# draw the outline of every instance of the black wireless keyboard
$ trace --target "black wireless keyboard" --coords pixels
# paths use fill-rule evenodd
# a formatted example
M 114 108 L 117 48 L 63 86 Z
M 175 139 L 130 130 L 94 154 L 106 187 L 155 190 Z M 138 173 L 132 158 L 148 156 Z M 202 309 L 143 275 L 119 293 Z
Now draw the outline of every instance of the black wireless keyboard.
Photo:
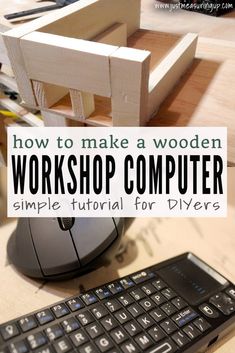
M 100 287 L 38 311 L 11 321 L 0 326 L 0 353 L 65 353 L 70 352 L 89 353 L 100 352 L 115 353 L 119 352 L 126 353 L 144 352 L 153 353 L 196 352 L 212 344 L 221 336 L 231 329 L 235 322 L 235 287 L 225 278 L 191 253 L 187 253 Z

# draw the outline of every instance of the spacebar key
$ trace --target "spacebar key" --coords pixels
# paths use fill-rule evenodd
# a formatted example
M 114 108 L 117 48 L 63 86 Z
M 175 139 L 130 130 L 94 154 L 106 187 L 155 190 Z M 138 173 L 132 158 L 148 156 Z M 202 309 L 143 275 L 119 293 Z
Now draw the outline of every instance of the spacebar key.
M 154 347 L 147 351 L 147 353 L 172 353 L 176 352 L 178 348 L 177 347 L 174 342 L 170 339 L 167 339 L 158 344 Z

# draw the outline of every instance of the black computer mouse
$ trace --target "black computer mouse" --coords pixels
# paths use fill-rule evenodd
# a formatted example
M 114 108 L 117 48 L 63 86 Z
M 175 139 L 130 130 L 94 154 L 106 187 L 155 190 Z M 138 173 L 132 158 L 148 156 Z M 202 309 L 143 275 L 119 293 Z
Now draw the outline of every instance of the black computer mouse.
M 18 222 L 16 229 L 9 239 L 7 249 L 9 260 L 19 271 L 28 276 L 35 278 L 54 280 L 63 279 L 83 274 L 104 265 L 109 264 L 112 258 L 117 250 L 124 231 L 124 220 L 121 218 L 21 218 Z

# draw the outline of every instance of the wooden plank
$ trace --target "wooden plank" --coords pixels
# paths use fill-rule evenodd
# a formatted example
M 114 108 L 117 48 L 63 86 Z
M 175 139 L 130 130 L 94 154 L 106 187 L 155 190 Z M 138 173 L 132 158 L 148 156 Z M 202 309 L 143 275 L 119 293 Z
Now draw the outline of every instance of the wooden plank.
M 14 75 L 13 71 L 11 67 L 11 66 L 5 64 L 1 64 L 1 72 L 2 72 L 10 77 L 12 77 L 13 79 Z
M 58 101 L 69 92 L 68 88 L 63 87 L 61 86 L 57 86 L 38 81 L 32 79 L 32 83 L 34 92 L 37 102 L 38 106 L 44 108 L 49 108 Z
M 20 105 L 13 101 L 7 98 L 1 98 L 0 101 L 0 105 L 14 113 L 31 126 L 40 127 L 44 126 L 43 121 L 33 114 L 27 111 L 26 109 L 21 107 Z
M 44 121 L 44 125 L 48 127 L 53 126 L 61 127 L 78 126 L 82 126 L 84 125 L 79 122 L 73 122 L 73 121 L 62 116 L 52 111 L 44 110 L 42 110 L 41 113 Z
M 0 63 L 1 63 L 5 64 L 10 65 L 10 60 L 9 60 L 6 47 L 1 33 L 0 34 Z
M 195 56 L 195 54 L 198 36 L 192 33 L 188 33 L 176 46 L 156 67 L 150 74 L 149 83 L 148 117 L 150 118 L 158 109 L 160 105 L 170 92 L 183 74 L 192 62 Z
M 150 59 L 151 54 L 149 51 L 145 51 L 121 47 L 110 57 L 112 97 L 112 110 L 113 126 L 140 126 L 145 125 L 147 117 L 148 86 Z
M 64 36 L 80 38 L 81 39 L 91 39 L 115 23 L 126 23 L 128 36 L 135 32 L 140 26 L 140 12 L 141 0 L 81 0 L 74 3 L 69 6 L 50 13 L 42 17 L 23 24 L 17 28 L 12 28 L 6 35 L 17 38 L 20 38 L 34 31 L 40 31 L 46 33 L 56 34 Z
M 60 36 L 36 32 L 34 32 L 21 39 L 21 46 L 27 72 L 31 79 L 62 86 L 104 96 L 111 96 L 109 64 L 109 56 L 119 48 L 114 46 L 71 38 L 64 38 Z
M 105 44 L 120 46 L 127 46 L 127 26 L 128 25 L 124 24 L 117 23 L 115 24 L 91 40 Z
M 175 47 L 182 38 L 182 36 L 174 34 L 158 32 L 159 31 L 154 31 L 142 29 L 138 29 L 132 36 L 128 37 L 127 43 L 127 47 L 144 50 L 147 50 L 151 52 L 150 71 L 152 71 L 159 62 Z
M 70 95 L 72 106 L 73 112 L 75 117 L 79 117 L 80 119 L 84 120 L 90 116 L 94 111 L 95 110 L 95 106 L 94 95 L 89 93 L 83 92 L 76 90 L 70 89 Z
M 33 31 L 38 30 L 45 33 L 49 33 L 89 40 L 105 30 L 115 23 L 127 23 L 127 35 L 129 36 L 135 32 L 140 26 L 140 8 L 141 0 L 83 0 L 70 6 L 70 9 L 65 8 L 58 11 L 57 15 L 54 19 L 48 16 L 48 19 L 45 19 L 45 25 L 43 26 L 42 21 L 38 28 L 34 28 Z
M 41 110 L 41 114 L 43 118 L 44 124 L 44 125 L 48 127 L 51 126 L 63 127 L 67 126 L 66 123 L 66 118 L 62 117 L 63 116 L 58 116 L 58 114 L 51 112 L 43 110 Z
M 0 83 L 11 89 L 16 92 L 19 92 L 17 84 L 14 78 L 10 77 L 7 75 L 1 72 L 0 73 Z
M 20 39 L 16 36 L 12 36 L 7 34 L 12 31 L 10 30 L 3 34 L 4 43 L 7 49 L 7 55 L 10 60 L 11 66 L 14 72 L 15 78 L 23 101 L 32 106 L 36 106 L 36 102 L 30 80 L 26 71 L 24 61 L 21 50 L 20 43 Z

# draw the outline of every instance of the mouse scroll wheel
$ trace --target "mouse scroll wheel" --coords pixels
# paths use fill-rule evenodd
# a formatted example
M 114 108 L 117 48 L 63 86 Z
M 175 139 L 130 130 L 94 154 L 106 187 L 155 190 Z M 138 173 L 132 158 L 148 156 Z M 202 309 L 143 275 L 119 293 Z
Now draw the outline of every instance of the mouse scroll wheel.
M 58 221 L 61 229 L 64 231 L 70 230 L 74 224 L 75 219 L 71 217 L 66 217 L 68 218 L 58 218 Z

